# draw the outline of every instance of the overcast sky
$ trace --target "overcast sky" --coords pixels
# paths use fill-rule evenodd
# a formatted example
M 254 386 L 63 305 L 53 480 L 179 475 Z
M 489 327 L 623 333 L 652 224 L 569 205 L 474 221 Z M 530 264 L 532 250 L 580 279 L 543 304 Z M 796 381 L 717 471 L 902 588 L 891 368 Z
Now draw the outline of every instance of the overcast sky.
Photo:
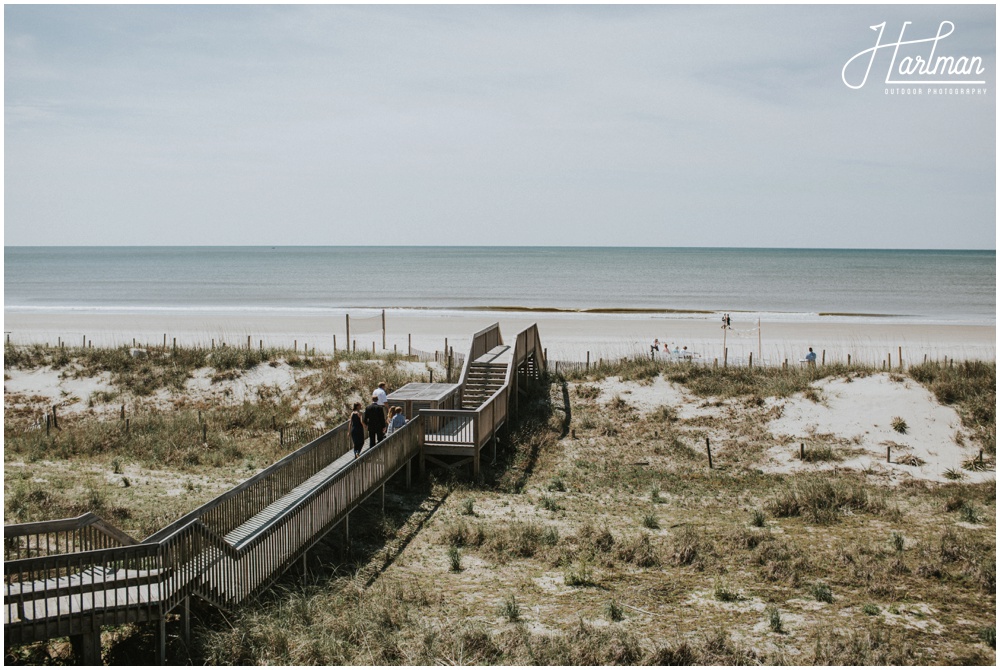
M 5 19 L 4 241 L 6 245 L 205 244 L 411 244 L 957 248 L 996 249 L 995 6 L 6 6 Z M 934 37 L 942 21 L 954 23 L 954 33 L 938 43 L 936 54 L 982 58 L 986 95 L 886 95 L 890 52 L 878 51 L 865 86 L 852 90 L 841 78 L 848 59 L 875 44 L 873 26 L 885 21 L 884 42 L 897 40 L 904 20 L 907 39 Z M 904 46 L 898 57 L 929 54 L 929 44 Z M 850 73 L 855 84 L 864 74 L 864 57 Z

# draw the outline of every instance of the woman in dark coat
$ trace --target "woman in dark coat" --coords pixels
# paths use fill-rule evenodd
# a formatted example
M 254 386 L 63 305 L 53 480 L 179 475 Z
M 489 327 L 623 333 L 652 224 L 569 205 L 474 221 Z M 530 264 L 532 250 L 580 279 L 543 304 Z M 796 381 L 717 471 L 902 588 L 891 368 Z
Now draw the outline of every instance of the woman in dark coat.
M 362 406 L 360 402 L 356 402 L 353 406 L 353 411 L 350 418 L 350 430 L 354 451 L 355 458 L 357 458 L 362 450 L 365 437 L 365 429 L 363 423 L 361 412 Z

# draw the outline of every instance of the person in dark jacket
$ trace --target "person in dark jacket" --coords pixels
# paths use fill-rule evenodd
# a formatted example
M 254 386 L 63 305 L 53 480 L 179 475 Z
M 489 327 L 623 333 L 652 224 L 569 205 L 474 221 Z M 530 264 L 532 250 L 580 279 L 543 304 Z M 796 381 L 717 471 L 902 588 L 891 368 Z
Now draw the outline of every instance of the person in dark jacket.
M 355 458 L 358 457 L 363 447 L 365 432 L 362 414 L 362 404 L 359 402 L 354 402 L 353 409 L 350 419 L 350 432 L 353 445 Z
M 379 405 L 377 396 L 373 395 L 372 402 L 365 410 L 364 415 L 364 423 L 368 430 L 370 448 L 374 447 L 376 443 L 380 441 L 384 438 L 387 425 L 385 414 L 383 408 Z

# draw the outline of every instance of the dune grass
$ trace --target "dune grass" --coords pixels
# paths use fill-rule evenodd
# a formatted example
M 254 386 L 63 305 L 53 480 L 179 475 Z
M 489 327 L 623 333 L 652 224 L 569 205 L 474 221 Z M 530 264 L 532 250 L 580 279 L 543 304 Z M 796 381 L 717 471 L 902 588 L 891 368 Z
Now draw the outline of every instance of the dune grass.
M 496 465 L 485 464 L 481 482 L 455 480 L 439 472 L 440 483 L 428 487 L 447 490 L 377 578 L 368 582 L 370 554 L 342 551 L 335 538 L 317 547 L 308 583 L 291 575 L 281 588 L 223 618 L 206 611 L 197 627 L 189 661 L 204 664 L 359 665 L 612 665 L 616 664 L 767 665 L 995 664 L 995 485 L 913 482 L 891 487 L 873 474 L 841 470 L 791 475 L 763 473 L 758 458 L 774 441 L 765 428 L 774 411 L 762 400 L 798 392 L 831 368 L 742 372 L 692 368 L 674 370 L 693 393 L 732 400 L 718 405 L 715 415 L 688 418 L 668 407 L 643 414 L 622 394 L 615 432 L 601 421 L 609 409 L 594 389 L 597 375 L 557 383 L 521 400 L 522 413 L 503 440 Z M 388 524 L 369 511 L 351 523 L 373 546 L 392 545 L 406 528 L 409 510 L 393 506 L 401 491 L 390 490 Z M 127 642 L 146 634 L 141 628 L 108 646 L 112 658 L 137 662 L 151 660 Z M 44 494 L 25 476 L 15 499 L 31 506 Z M 725 432 L 727 439 L 712 442 L 716 466 L 709 470 L 703 440 L 709 431 Z M 672 373 L 659 364 L 636 363 L 641 381 Z M 79 451 L 90 459 L 125 457 L 122 452 Z M 89 502 L 130 509 L 97 491 Z M 358 362 L 356 373 L 368 384 L 379 373 Z M 108 460 L 108 474 L 128 477 L 127 466 Z M 237 421 L 240 430 L 256 431 L 252 412 Z M 630 374 L 635 370 L 605 363 L 606 374 Z M 313 412 L 295 400 L 288 411 Z M 332 372 L 324 387 L 338 384 Z M 349 393 L 350 380 L 335 393 Z

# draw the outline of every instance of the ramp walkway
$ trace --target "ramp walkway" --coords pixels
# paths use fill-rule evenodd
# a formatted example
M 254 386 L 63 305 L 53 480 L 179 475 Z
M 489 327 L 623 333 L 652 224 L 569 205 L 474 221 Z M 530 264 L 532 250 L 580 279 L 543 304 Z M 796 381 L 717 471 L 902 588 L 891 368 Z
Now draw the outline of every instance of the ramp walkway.
M 406 484 L 410 484 L 412 463 L 417 460 L 422 476 L 427 459 L 455 468 L 468 463 L 478 475 L 480 450 L 491 441 L 495 448 L 497 431 L 507 423 L 529 378 L 538 377 L 546 364 L 535 324 L 523 331 L 511 346 L 503 344 L 498 323 L 474 335 L 460 378 L 461 409 L 420 409 L 407 424 L 355 460 L 347 421 L 247 480 L 140 542 L 90 513 L 75 518 L 4 526 L 5 585 L 3 618 L 5 647 L 69 635 L 78 656 L 87 664 L 100 664 L 100 627 L 147 621 L 159 622 L 158 658 L 163 664 L 166 653 L 166 615 L 180 612 L 186 637 L 191 622 L 187 614 L 191 598 L 197 597 L 226 610 L 265 590 L 336 526 L 348 531 L 351 511 L 381 489 L 396 473 L 405 472 Z M 446 462 L 457 455 L 459 462 Z

